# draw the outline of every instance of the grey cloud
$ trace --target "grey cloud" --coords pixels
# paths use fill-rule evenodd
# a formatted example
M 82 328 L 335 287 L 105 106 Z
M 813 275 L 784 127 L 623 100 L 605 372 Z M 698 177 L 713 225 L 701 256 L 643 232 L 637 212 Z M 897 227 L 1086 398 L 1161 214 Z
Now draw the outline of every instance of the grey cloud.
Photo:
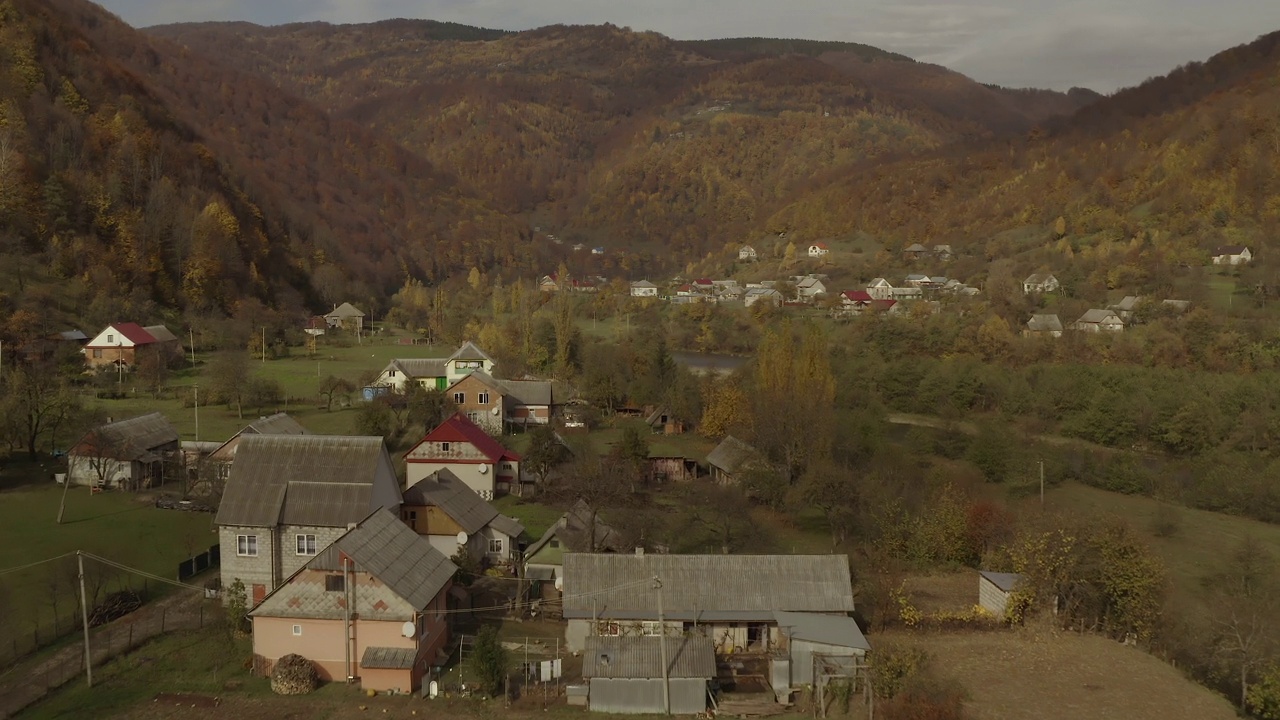
M 1105 92 L 1133 84 L 1280 27 L 1280 3 L 1273 0 L 1039 0 L 785 0 L 199 0 L 101 0 L 107 8 L 135 26 L 199 20 L 244 20 L 265 24 L 317 20 L 333 22 L 365 22 L 394 17 L 417 17 L 517 30 L 558 23 L 579 24 L 612 23 L 688 39 L 753 35 L 861 42 L 950 67 L 983 82 L 1062 89 L 1081 85 Z

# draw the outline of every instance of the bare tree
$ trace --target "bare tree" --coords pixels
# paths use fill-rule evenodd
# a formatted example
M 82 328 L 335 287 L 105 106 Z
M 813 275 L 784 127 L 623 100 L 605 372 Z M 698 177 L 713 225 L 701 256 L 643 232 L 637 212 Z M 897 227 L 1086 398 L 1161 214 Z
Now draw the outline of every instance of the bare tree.
M 1245 537 L 1221 573 L 1208 579 L 1213 599 L 1215 640 L 1214 657 L 1229 671 L 1237 677 L 1240 691 L 1240 707 L 1245 706 L 1251 681 L 1255 675 L 1265 667 L 1280 642 L 1280 635 L 1275 622 L 1280 615 L 1280 582 L 1273 559 L 1254 537 Z

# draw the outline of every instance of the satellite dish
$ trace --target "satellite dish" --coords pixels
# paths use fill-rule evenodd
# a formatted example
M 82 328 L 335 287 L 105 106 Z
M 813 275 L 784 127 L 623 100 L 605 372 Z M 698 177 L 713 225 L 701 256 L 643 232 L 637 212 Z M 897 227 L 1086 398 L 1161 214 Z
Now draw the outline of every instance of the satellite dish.
M 428 690 L 428 696 L 433 699 L 438 696 L 439 689 L 438 682 L 433 680 L 429 683 Z
M 478 468 L 478 472 L 483 475 L 487 473 L 490 467 L 486 464 L 480 464 Z
M 557 576 L 554 581 L 554 586 L 557 591 L 563 591 L 563 579 L 561 576 Z
M 456 537 L 458 545 L 466 545 L 469 538 L 468 534 L 464 531 L 460 531 Z
M 501 409 L 496 406 L 491 409 L 491 414 L 495 416 L 499 416 Z
M 407 638 L 413 638 L 416 632 L 416 628 L 413 622 L 405 622 L 402 626 L 402 635 Z

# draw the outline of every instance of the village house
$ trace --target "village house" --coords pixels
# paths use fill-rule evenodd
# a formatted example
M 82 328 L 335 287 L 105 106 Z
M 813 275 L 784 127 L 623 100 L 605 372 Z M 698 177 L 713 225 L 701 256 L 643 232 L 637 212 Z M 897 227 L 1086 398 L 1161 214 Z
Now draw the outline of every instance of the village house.
M 592 248 L 591 253 L 593 255 L 605 255 L 605 248 L 601 246 L 597 246 Z
M 907 274 L 904 281 L 906 286 L 916 288 L 922 288 L 930 283 L 930 278 L 928 275 L 917 273 Z
M 745 307 L 751 307 L 759 302 L 763 302 L 767 304 L 771 304 L 776 307 L 781 305 L 783 300 L 781 293 L 772 288 L 761 287 L 757 288 L 748 287 L 743 296 L 743 302 Z
M 524 551 L 525 576 L 532 580 L 548 583 L 543 597 L 553 595 L 549 591 L 557 580 L 562 580 L 564 554 L 572 553 L 626 552 L 630 550 L 621 534 L 610 526 L 584 501 L 580 499 L 567 511 L 535 542 Z
M 448 470 L 439 470 L 404 490 L 400 515 L 403 522 L 420 535 L 425 536 L 434 548 L 449 558 L 462 548 L 474 560 L 494 564 L 513 563 L 519 556 L 518 539 L 525 529 L 519 522 L 500 513 Z
M 980 571 L 978 575 L 979 587 L 979 605 L 997 618 L 1004 618 L 1009 597 L 1025 579 L 1022 575 L 1014 573 L 1007 573 L 984 571 Z
M 913 243 L 903 250 L 903 254 L 906 259 L 911 261 L 918 260 L 925 258 L 929 255 L 929 251 L 926 247 L 919 243 Z
M 255 672 L 268 676 L 277 660 L 288 654 L 299 654 L 313 663 L 322 681 L 356 681 L 363 690 L 404 693 L 416 691 L 434 668 L 447 662 L 449 597 L 457 567 L 388 511 L 381 508 L 345 528 L 327 547 L 314 554 L 251 610 Z
M 882 300 L 892 299 L 894 287 L 884 278 L 874 278 L 866 287 L 866 291 L 873 299 Z
M 759 258 L 757 252 L 751 245 L 743 245 L 738 252 L 738 259 L 741 261 L 755 261 Z
M 698 635 L 712 639 L 717 653 L 769 653 L 780 646 L 777 610 L 845 616 L 855 610 L 848 559 L 846 555 L 677 555 L 636 553 L 608 554 L 568 553 L 563 558 L 563 616 L 567 620 L 566 639 L 570 652 L 584 650 L 588 636 Z M 664 611 L 664 622 L 659 622 L 659 603 Z
M 359 332 L 363 330 L 364 320 L 366 313 L 348 302 L 344 302 L 325 315 L 324 318 L 329 328 L 346 330 L 353 332 Z
M 817 243 L 810 245 L 807 252 L 809 257 L 814 258 L 826 257 L 830 251 L 829 246 L 825 243 Z
M 1045 335 L 1053 337 L 1060 337 L 1063 332 L 1063 326 L 1057 314 L 1033 314 L 1031 318 L 1027 321 L 1025 330 L 1023 332 L 1023 336 L 1036 336 Z
M 915 300 L 921 300 L 924 296 L 924 292 L 922 288 L 918 286 L 908 286 L 906 287 L 895 287 L 890 290 L 890 299 L 901 302 Z
M 83 350 L 87 366 L 91 370 L 106 366 L 134 367 L 141 361 L 145 353 L 154 353 L 153 358 L 162 365 L 167 365 L 182 354 L 183 350 L 175 335 L 163 325 L 140 326 L 135 323 L 112 323 L 83 345 Z
M 558 274 L 554 273 L 539 278 L 538 289 L 542 292 L 557 292 L 562 289 L 577 292 L 595 293 L 599 290 L 598 285 L 604 283 L 603 278 L 585 279 L 567 278 L 563 279 L 559 278 Z M 575 246 L 575 250 L 579 249 L 583 246 Z
M 230 469 L 240 443 L 244 437 L 252 435 L 307 435 L 309 431 L 288 414 L 282 412 L 260 418 L 250 423 L 226 441 L 219 445 L 203 459 L 203 471 L 207 473 L 210 479 L 224 481 L 229 477 Z
M 366 389 L 366 399 L 371 399 L 375 394 L 369 390 L 385 388 L 395 392 L 404 392 L 407 384 L 416 383 L 427 389 L 445 391 L 453 384 L 476 370 L 491 374 L 496 364 L 492 357 L 468 341 L 447 358 L 419 358 L 399 359 L 391 360 L 371 386 Z
M 949 244 L 938 244 L 933 247 L 932 253 L 934 257 L 941 261 L 950 261 L 954 256 L 952 248 Z
M 1108 306 L 1108 309 L 1114 311 L 1123 321 L 1128 322 L 1132 319 L 1135 312 L 1144 299 L 1140 296 L 1125 296 L 1118 302 Z
M 639 280 L 630 283 L 630 297 L 658 297 L 658 287 L 653 283 L 646 280 Z
M 398 513 L 401 500 L 400 486 L 390 456 L 381 437 L 309 435 L 245 435 L 240 441 L 214 522 L 218 529 L 221 552 L 221 579 L 224 589 L 239 579 L 244 585 L 254 606 L 274 588 L 347 531 L 349 524 L 358 522 L 380 507 Z
M 722 484 L 732 484 L 737 482 L 739 472 L 749 468 L 752 463 L 764 462 L 757 450 L 746 443 L 732 436 L 726 436 L 708 455 L 706 459 L 711 471 L 711 477 L 714 482 Z
M 87 432 L 68 452 L 68 469 L 65 481 L 73 485 L 84 485 L 107 488 L 139 489 L 152 487 L 163 482 L 166 462 L 176 459 L 181 449 L 179 433 L 162 413 L 155 412 L 126 420 L 108 423 Z
M 797 280 L 795 284 L 797 296 L 797 299 L 807 302 L 812 302 L 817 299 L 825 297 L 827 293 L 827 289 L 824 283 L 819 278 L 812 276 L 806 276 Z
M 1236 265 L 1249 263 L 1253 258 L 1253 254 L 1247 246 L 1237 245 L 1226 245 L 1216 248 L 1212 257 L 1213 264 L 1218 265 Z
M 1025 294 L 1047 293 L 1056 292 L 1060 288 L 1060 284 L 1057 278 L 1051 274 L 1043 274 L 1037 273 L 1029 276 L 1023 281 L 1023 289 Z
M 1090 309 L 1072 325 L 1072 329 L 1087 332 L 1121 332 L 1124 328 L 1124 324 L 1120 317 L 1113 311 L 1101 309 Z
M 453 401 L 458 410 L 472 422 L 493 433 L 502 433 L 506 426 L 548 425 L 555 412 L 554 386 L 551 381 L 539 380 L 499 380 L 480 370 L 474 370 L 445 390 L 445 395 Z
M 407 484 L 412 485 L 440 470 L 447 469 L 485 500 L 492 500 L 497 494 L 510 492 L 521 493 L 520 456 L 502 445 L 464 415 L 457 413 L 430 431 L 405 454 Z
M 646 424 L 656 433 L 667 435 L 683 434 L 685 430 L 684 422 L 673 414 L 667 406 L 657 406 L 646 417 Z
M 874 299 L 867 291 L 844 291 L 840 296 L 842 311 L 847 314 L 858 314 L 869 308 Z
M 717 676 L 714 648 L 709 638 L 698 636 L 592 636 L 586 638 L 583 654 L 582 678 L 588 683 L 588 709 L 593 712 L 623 714 L 678 715 L 701 715 L 706 712 L 710 681 Z

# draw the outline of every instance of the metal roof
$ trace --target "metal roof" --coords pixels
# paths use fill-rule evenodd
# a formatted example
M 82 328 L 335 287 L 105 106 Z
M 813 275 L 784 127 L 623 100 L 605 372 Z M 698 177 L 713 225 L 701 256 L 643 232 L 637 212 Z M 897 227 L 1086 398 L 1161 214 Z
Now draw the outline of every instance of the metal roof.
M 866 650 L 870 650 L 870 645 L 855 620 L 849 616 L 799 612 L 775 611 L 774 616 L 781 630 L 791 639 Z
M 1027 323 L 1028 329 L 1034 332 L 1045 332 L 1062 331 L 1063 327 L 1059 317 L 1055 314 L 1034 314 Z
M 391 369 L 397 369 L 409 378 L 442 377 L 447 376 L 446 359 L 442 358 L 403 358 L 392 360 L 385 371 Z
M 378 509 L 318 554 L 305 567 L 312 570 L 341 571 L 343 554 L 352 560 L 356 570 L 368 572 L 419 611 L 423 611 L 457 571 L 456 567 L 424 537 L 417 534 L 388 510 Z
M 989 581 L 1002 591 L 1007 592 L 1011 592 L 1025 579 L 1023 575 L 1015 573 L 1007 573 L 984 571 L 979 572 L 981 577 Z
M 349 302 L 345 302 L 323 317 L 337 319 L 345 318 L 364 317 L 365 313 L 357 308 Z
M 564 618 L 593 617 L 628 619 L 657 618 L 658 591 L 646 579 L 656 577 L 662 581 L 661 597 L 667 617 L 674 620 L 772 620 L 774 611 L 853 612 L 854 604 L 848 558 L 844 555 L 729 555 L 593 554 L 571 553 L 564 555 Z
M 391 464 L 381 437 L 362 437 L 307 435 L 246 435 L 240 440 L 215 521 L 219 525 L 273 527 L 280 523 L 334 527 L 342 527 L 367 515 L 371 509 L 373 483 L 384 457 L 389 468 Z
M 416 648 L 407 647 L 382 647 L 368 646 L 365 651 L 360 661 L 360 667 L 367 669 L 412 669 L 416 660 Z
M 139 460 L 151 454 L 153 450 L 171 444 L 179 443 L 179 433 L 162 413 L 155 412 L 133 418 L 106 424 L 92 430 L 84 436 L 68 454 L 75 456 L 90 457 L 108 457 L 124 461 Z
M 90 339 L 84 332 L 78 329 L 72 329 L 58 333 L 59 339 L 66 341 L 86 341 Z
M 525 530 L 519 523 L 500 514 L 497 509 L 482 498 L 446 468 L 428 476 L 405 491 L 403 495 L 404 505 L 437 506 L 470 535 L 490 525 L 510 536 L 517 537 Z
M 549 406 L 553 404 L 554 390 L 552 382 L 543 380 L 502 380 L 498 382 L 502 388 L 506 390 L 507 394 L 526 406 Z
M 664 637 L 622 636 L 612 637 L 588 636 L 584 645 L 582 678 L 595 678 L 646 679 L 662 677 L 662 643 L 666 644 L 668 678 L 711 678 L 717 676 L 713 643 L 709 638 L 698 636 L 668 636 Z
M 493 363 L 493 358 L 470 341 L 466 341 L 458 350 L 448 357 L 448 360 L 481 360 Z
M 753 456 L 757 455 L 757 451 L 752 447 L 744 442 L 732 436 L 726 436 L 721 442 L 707 457 L 708 464 L 726 472 L 735 472 L 747 460 Z
M 1089 324 L 1113 321 L 1119 322 L 1120 318 L 1111 310 L 1099 309 L 1090 309 L 1080 317 L 1081 318 L 1076 322 Z
M 143 329 L 154 338 L 156 342 L 177 342 L 177 337 L 163 324 L 159 325 L 143 326 Z
M 264 435 L 303 435 L 311 433 L 287 413 L 281 412 L 268 416 L 264 416 L 246 426 L 244 431 Z
M 590 507 L 584 500 L 580 499 L 545 532 L 541 538 L 526 550 L 525 557 L 531 557 L 544 547 L 553 539 L 558 539 L 568 552 L 589 552 L 591 548 L 588 531 L 592 524 Z M 597 514 L 594 525 L 595 541 L 594 545 L 597 550 L 622 550 L 624 539 L 620 533 L 608 525 Z

